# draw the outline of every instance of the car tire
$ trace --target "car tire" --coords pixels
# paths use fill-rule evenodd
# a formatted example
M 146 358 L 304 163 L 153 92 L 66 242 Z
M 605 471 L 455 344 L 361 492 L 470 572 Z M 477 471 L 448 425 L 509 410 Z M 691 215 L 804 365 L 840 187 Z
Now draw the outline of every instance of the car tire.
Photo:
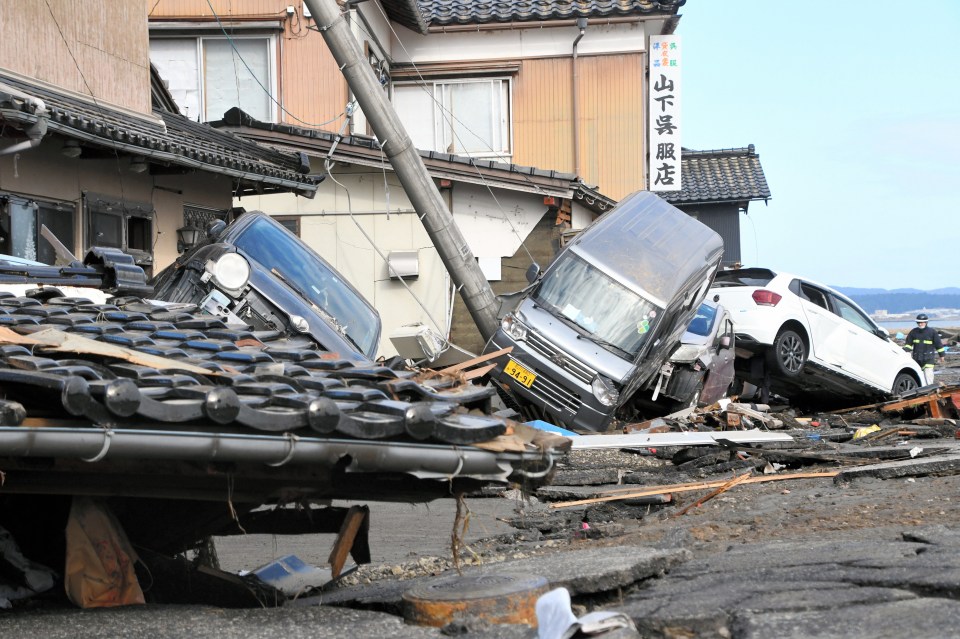
M 900 395 L 913 390 L 919 387 L 917 380 L 910 374 L 902 371 L 895 379 L 891 391 L 893 395 Z
M 773 372 L 784 377 L 794 378 L 800 375 L 807 360 L 807 346 L 800 334 L 791 329 L 784 329 L 776 337 L 769 351 L 768 361 Z

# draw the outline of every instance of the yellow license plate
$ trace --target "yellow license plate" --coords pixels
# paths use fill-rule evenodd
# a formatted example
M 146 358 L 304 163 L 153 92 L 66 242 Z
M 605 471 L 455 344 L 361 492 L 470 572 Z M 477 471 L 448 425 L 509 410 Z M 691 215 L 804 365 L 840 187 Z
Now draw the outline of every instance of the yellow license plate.
M 528 388 L 532 386 L 536 378 L 535 374 L 522 366 L 515 361 L 511 360 L 504 366 L 504 372 L 524 386 Z

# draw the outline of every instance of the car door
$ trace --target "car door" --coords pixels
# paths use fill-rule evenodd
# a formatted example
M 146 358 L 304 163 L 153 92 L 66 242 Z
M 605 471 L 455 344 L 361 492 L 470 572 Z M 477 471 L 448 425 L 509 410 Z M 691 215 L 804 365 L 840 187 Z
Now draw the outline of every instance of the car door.
M 834 313 L 830 304 L 830 294 L 826 290 L 801 280 L 796 280 L 790 287 L 798 295 L 803 313 L 810 330 L 811 345 L 810 356 L 821 364 L 834 368 L 844 369 L 846 365 L 848 333 L 843 321 L 838 314 Z
M 889 391 L 902 362 L 898 348 L 888 340 L 875 334 L 876 327 L 862 311 L 851 303 L 833 294 L 831 300 L 839 315 L 844 321 L 847 334 L 847 363 L 845 370 L 851 374 L 872 385 Z
M 715 338 L 711 345 L 714 352 L 709 371 L 702 390 L 700 399 L 702 403 L 710 404 L 725 396 L 735 376 L 734 364 L 735 354 L 735 331 L 729 312 L 721 306 L 721 311 L 716 320 Z

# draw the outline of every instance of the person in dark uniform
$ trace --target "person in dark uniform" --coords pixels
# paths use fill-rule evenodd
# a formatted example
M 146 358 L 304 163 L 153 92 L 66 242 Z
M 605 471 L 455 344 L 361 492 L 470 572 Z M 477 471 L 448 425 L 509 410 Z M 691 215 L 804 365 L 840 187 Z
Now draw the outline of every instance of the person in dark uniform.
M 917 326 L 910 331 L 906 338 L 904 349 L 911 353 L 913 358 L 923 369 L 926 385 L 934 384 L 934 367 L 937 359 L 943 365 L 945 349 L 937 331 L 928 325 L 928 315 L 920 313 L 916 318 Z

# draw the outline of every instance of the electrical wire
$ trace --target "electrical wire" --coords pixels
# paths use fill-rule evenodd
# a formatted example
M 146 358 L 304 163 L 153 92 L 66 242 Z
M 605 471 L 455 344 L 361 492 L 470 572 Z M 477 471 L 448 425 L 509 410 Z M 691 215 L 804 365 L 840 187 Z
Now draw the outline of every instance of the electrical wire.
M 211 0 L 206 0 L 208 6 L 214 17 L 220 29 L 230 44 L 232 49 L 236 56 L 243 64 L 247 71 L 267 96 L 281 111 L 300 123 L 312 127 L 322 127 L 337 121 L 346 115 L 343 111 L 331 119 L 321 123 L 312 123 L 301 119 L 289 111 L 279 102 L 275 98 L 268 88 L 263 85 L 240 53 L 233 38 L 226 30 L 219 16 L 214 9 Z
M 107 119 L 105 111 L 97 99 L 92 88 L 86 78 L 55 15 L 50 5 L 49 0 L 44 0 L 52 19 L 65 46 L 93 102 L 103 119 Z M 119 152 L 114 146 L 113 151 L 116 163 L 122 206 L 126 203 L 124 184 L 124 176 L 120 162 L 120 157 Z
M 499 154 L 487 144 L 485 140 L 477 134 L 465 123 L 458 118 L 435 97 L 410 54 L 406 49 L 402 40 L 393 28 L 392 23 L 379 3 L 375 3 L 394 37 L 408 58 L 419 79 L 417 85 L 426 93 L 439 109 L 445 120 L 450 126 L 451 133 L 461 147 L 465 146 L 453 125 L 454 121 L 475 137 L 499 158 Z M 497 197 L 483 174 L 473 161 L 469 164 L 474 167 L 481 182 L 493 199 L 502 217 L 507 223 L 511 231 L 517 238 L 532 264 L 536 261 Z M 523 174 L 518 174 L 537 192 L 543 194 L 543 190 Z
M 325 160 L 324 167 L 327 175 L 333 183 L 337 185 L 344 190 L 347 196 L 348 212 L 351 219 L 361 233 L 366 239 L 374 250 L 385 263 L 389 264 L 387 257 L 372 238 L 362 226 L 353 214 L 352 207 L 352 200 L 349 188 L 337 180 L 333 175 L 332 170 L 334 163 L 329 157 Z M 444 330 L 423 302 L 406 282 L 402 276 L 398 274 L 397 276 L 399 280 L 414 299 L 423 310 L 427 317 L 440 332 L 440 339 L 442 340 L 444 351 L 449 345 Z

